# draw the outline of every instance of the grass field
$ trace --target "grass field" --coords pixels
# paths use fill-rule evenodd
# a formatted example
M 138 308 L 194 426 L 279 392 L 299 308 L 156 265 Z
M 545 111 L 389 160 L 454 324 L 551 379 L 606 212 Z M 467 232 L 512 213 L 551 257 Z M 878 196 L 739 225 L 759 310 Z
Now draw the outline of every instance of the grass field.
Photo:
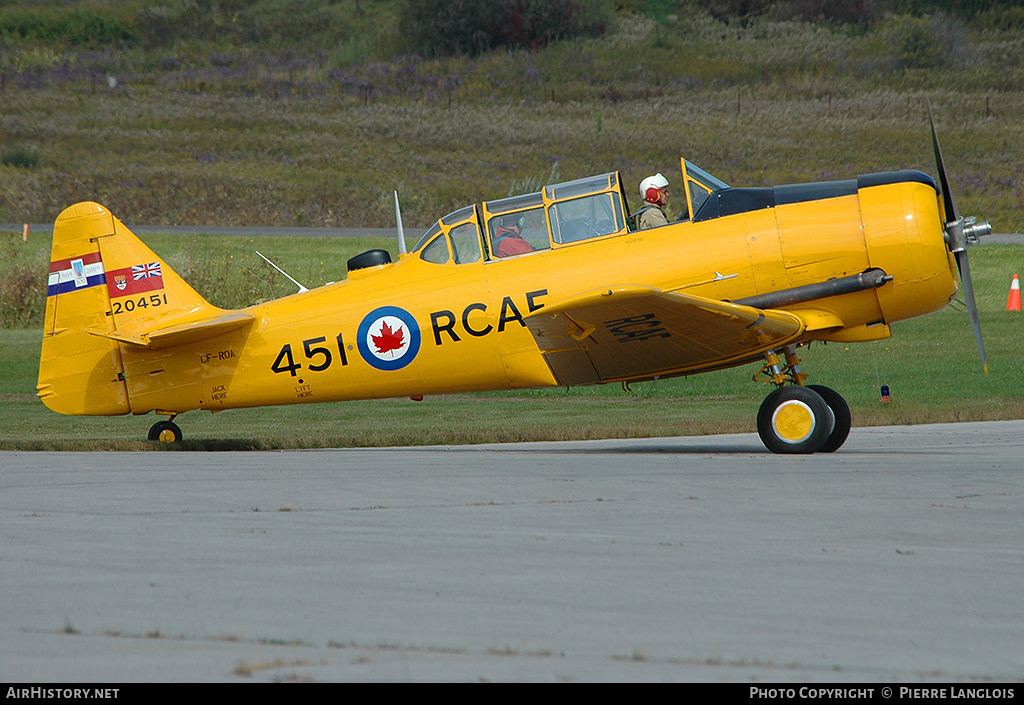
M 178 417 L 186 437 L 181 449 L 210 450 L 444 444 L 753 432 L 756 410 L 769 388 L 751 380 L 755 365 L 687 378 L 636 384 L 626 391 L 617 385 L 428 398 L 419 403 L 406 399 L 231 410 L 214 415 L 202 411 Z M 990 369 L 984 376 L 965 313 L 952 307 L 934 315 L 895 325 L 891 340 L 854 345 L 816 344 L 802 351 L 810 381 L 839 389 L 851 404 L 855 426 L 1024 418 L 1024 356 L 1018 351 L 1024 334 L 1024 314 L 1004 311 L 1011 275 L 1024 270 L 1024 245 L 985 245 L 971 249 L 971 260 Z M 0 330 L 0 449 L 108 450 L 169 449 L 143 440 L 155 416 L 98 418 L 61 416 L 46 409 L 34 395 L 41 333 L 37 330 Z M 275 256 L 312 284 L 330 280 L 357 247 L 386 243 L 297 238 L 240 238 L 212 238 L 206 245 L 230 262 L 233 257 L 255 266 L 253 248 Z M 150 246 L 173 260 L 179 248 L 189 249 L 189 241 L 178 236 L 158 235 L 144 238 Z M 893 401 L 881 404 L 879 385 L 889 385 Z M 315 251 L 320 257 L 302 266 L 301 253 Z

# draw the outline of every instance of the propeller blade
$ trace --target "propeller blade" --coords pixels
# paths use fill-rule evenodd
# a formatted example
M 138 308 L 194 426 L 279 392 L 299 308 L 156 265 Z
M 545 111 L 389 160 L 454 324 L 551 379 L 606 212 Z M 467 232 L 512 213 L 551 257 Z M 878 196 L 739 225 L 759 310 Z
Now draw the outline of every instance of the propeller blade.
M 950 188 L 938 139 L 931 108 L 929 102 L 928 109 L 934 151 L 941 187 L 945 212 L 945 217 L 947 222 L 956 221 L 959 217 L 956 205 Z
M 929 102 L 928 111 L 934 151 L 942 193 L 945 213 L 945 240 L 950 251 L 954 254 L 960 276 L 965 303 L 985 374 L 989 374 L 981 332 L 978 312 L 973 289 L 973 284 L 966 250 L 972 244 L 978 241 L 979 237 L 991 233 L 991 225 L 987 222 L 978 224 L 974 218 L 962 218 L 959 214 L 948 180 L 940 147 L 931 107 Z
M 968 259 L 966 250 L 954 254 L 960 271 L 964 297 L 970 321 L 985 374 L 988 375 L 987 359 L 984 348 L 980 326 L 978 310 L 976 305 Z

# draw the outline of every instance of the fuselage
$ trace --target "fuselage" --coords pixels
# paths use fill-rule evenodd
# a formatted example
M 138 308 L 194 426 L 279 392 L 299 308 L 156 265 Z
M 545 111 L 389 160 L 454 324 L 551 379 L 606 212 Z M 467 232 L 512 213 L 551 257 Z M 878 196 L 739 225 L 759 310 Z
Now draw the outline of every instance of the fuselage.
M 637 285 L 733 303 L 881 269 L 889 278 L 883 286 L 781 305 L 805 320 L 803 339 L 859 341 L 889 337 L 889 324 L 942 309 L 956 293 L 956 266 L 943 240 L 942 216 L 933 181 L 919 172 L 902 172 L 847 182 L 775 189 L 735 189 L 716 206 L 719 211 L 651 230 L 621 230 L 504 259 L 435 263 L 423 257 L 427 244 L 395 262 L 353 271 L 347 280 L 245 309 L 253 321 L 228 333 L 164 350 L 121 344 L 124 380 L 131 413 L 164 412 L 363 399 L 553 386 L 558 385 L 524 320 L 562 300 L 606 286 Z M 622 335 L 642 334 L 650 321 L 622 321 Z M 659 375 L 689 374 L 716 368 L 712 365 L 697 369 L 684 367 L 662 370 Z

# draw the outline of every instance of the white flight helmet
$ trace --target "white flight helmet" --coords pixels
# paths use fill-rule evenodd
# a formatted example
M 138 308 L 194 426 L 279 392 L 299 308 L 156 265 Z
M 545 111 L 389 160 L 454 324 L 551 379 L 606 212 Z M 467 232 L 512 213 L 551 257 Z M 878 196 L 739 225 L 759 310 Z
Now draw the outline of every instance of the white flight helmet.
M 647 202 L 654 203 L 658 202 L 658 190 L 668 187 L 668 180 L 660 173 L 648 177 L 641 181 L 639 187 L 639 191 L 642 198 Z

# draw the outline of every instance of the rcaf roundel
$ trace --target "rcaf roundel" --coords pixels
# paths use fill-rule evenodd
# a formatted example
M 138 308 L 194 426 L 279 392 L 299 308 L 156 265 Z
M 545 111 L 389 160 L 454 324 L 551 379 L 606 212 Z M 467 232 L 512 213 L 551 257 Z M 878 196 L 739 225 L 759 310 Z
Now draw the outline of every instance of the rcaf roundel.
M 411 363 L 416 356 L 420 347 L 421 335 L 415 320 L 408 312 L 398 307 L 386 306 L 374 310 L 365 317 L 358 328 L 357 341 L 359 351 L 364 360 L 377 369 L 391 371 L 401 369 Z

